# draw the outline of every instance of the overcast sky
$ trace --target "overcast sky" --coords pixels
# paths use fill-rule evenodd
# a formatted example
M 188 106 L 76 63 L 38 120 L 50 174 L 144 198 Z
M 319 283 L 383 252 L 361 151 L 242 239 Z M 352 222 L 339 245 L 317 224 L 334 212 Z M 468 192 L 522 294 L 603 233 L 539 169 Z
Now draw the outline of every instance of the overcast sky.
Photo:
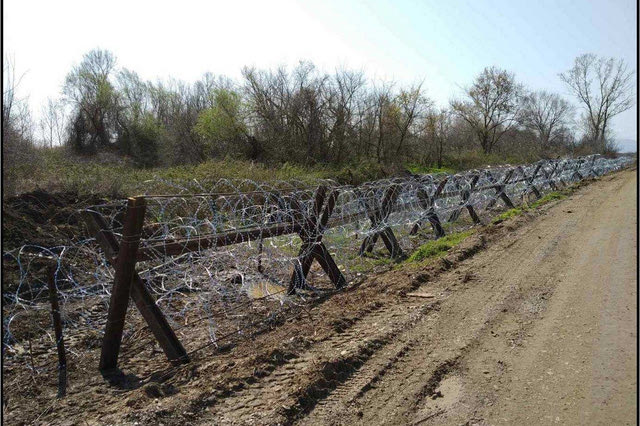
M 88 50 L 98 47 L 110 50 L 118 57 L 118 65 L 134 70 L 147 79 L 173 77 L 193 82 L 206 71 L 238 78 L 243 65 L 254 65 L 261 68 L 291 65 L 302 59 L 312 60 L 321 70 L 332 72 L 336 67 L 363 69 L 369 77 L 392 79 L 406 85 L 423 80 L 428 95 L 440 105 L 445 105 L 486 66 L 493 65 L 510 70 L 530 89 L 547 89 L 569 96 L 557 74 L 570 68 L 576 56 L 588 52 L 624 59 L 635 71 L 637 60 L 636 0 L 561 0 L 447 1 L 441 0 L 368 2 L 340 0 L 308 1 L 239 1 L 143 1 L 139 0 L 83 1 L 4 0 L 4 52 L 15 60 L 17 74 L 24 74 L 19 93 L 28 97 L 35 114 L 47 97 L 58 97 L 65 76 Z M 637 111 L 635 107 L 614 119 L 613 128 L 616 138 L 636 140 Z

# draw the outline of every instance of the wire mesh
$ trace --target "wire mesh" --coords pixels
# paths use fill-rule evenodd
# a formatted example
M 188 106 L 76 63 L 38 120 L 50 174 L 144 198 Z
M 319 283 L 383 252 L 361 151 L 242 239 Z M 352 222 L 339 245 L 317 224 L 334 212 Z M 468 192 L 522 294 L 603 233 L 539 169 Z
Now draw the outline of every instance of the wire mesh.
M 596 156 L 550 161 L 514 167 L 497 167 L 450 175 L 428 175 L 380 180 L 357 186 L 343 186 L 331 181 L 319 181 L 312 185 L 294 181 L 270 183 L 227 179 L 208 182 L 173 182 L 162 180 L 145 183 L 146 216 L 140 243 L 137 271 L 187 350 L 191 352 L 251 334 L 256 328 L 278 323 L 290 308 L 306 304 L 308 299 L 336 290 L 317 263 L 310 270 L 306 287 L 294 294 L 287 294 L 292 272 L 322 241 L 348 283 L 390 260 L 383 244 L 378 242 L 371 252 L 360 250 L 364 239 L 373 239 L 387 229 L 391 229 L 402 250 L 408 253 L 427 240 L 437 237 L 430 230 L 428 216 L 435 214 L 444 225 L 453 220 L 460 229 L 475 225 L 463 211 L 469 206 L 485 221 L 501 207 L 501 192 L 515 203 L 526 201 L 529 197 L 623 168 L 634 160 L 627 157 L 612 159 Z M 100 348 L 114 276 L 113 267 L 93 235 L 86 234 L 70 245 L 51 247 L 28 245 L 3 253 L 3 357 L 8 368 L 24 368 L 40 373 L 55 369 L 55 339 L 51 325 L 46 269 L 51 263 L 56 265 L 55 282 L 60 302 L 66 345 L 71 359 Z M 130 307 L 127 319 L 122 358 L 123 363 L 149 355 L 139 348 L 156 346 L 139 313 Z M 117 239 L 121 237 L 127 200 L 92 206 L 89 210 L 102 216 Z M 172 194 L 154 194 L 160 188 L 172 188 Z M 318 192 L 318 187 L 325 187 L 324 198 Z M 419 223 L 419 232 L 412 232 Z

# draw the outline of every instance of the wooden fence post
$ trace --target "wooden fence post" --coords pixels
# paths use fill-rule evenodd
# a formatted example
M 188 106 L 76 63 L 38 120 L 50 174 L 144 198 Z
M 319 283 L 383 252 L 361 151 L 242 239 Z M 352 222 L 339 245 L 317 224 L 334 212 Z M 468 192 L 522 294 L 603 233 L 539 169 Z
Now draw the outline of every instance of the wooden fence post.
M 304 225 L 299 233 L 302 243 L 298 257 L 301 258 L 295 265 L 288 290 L 288 294 L 293 294 L 297 288 L 302 288 L 306 283 L 306 278 L 309 272 L 314 259 L 317 260 L 320 265 L 327 274 L 337 289 L 344 287 L 346 284 L 346 280 L 328 251 L 322 240 L 325 228 L 336 203 L 338 195 L 338 190 L 334 190 L 326 199 L 327 186 L 320 186 L 316 191 L 313 207 L 310 217 L 304 218 L 302 214 L 297 215 L 299 219 L 304 221 Z M 298 204 L 296 210 L 301 214 L 301 209 Z
M 134 269 L 131 287 L 131 297 L 142 316 L 167 357 L 173 363 L 185 363 L 189 361 L 188 355 L 153 298 L 147 289 L 142 279 Z M 116 258 L 119 251 L 119 246 L 116 238 L 105 220 L 99 213 L 92 211 L 84 211 L 84 218 L 89 230 L 95 237 L 109 262 L 114 266 L 117 262 Z
M 472 219 L 476 224 L 480 223 L 480 220 L 471 204 L 469 204 L 469 200 L 474 189 L 480 177 L 479 175 L 474 175 L 470 184 L 470 188 L 462 191 L 461 196 L 462 200 L 461 200 L 459 208 L 453 211 L 449 218 L 448 222 L 453 222 L 457 220 L 462 212 L 462 208 L 465 207 L 468 211 Z
M 400 192 L 400 185 L 393 185 L 386 189 L 378 210 L 377 207 L 369 217 L 371 224 L 371 230 L 383 224 L 384 228 L 366 237 L 361 246 L 360 255 L 372 251 L 379 236 L 383 241 L 392 258 L 396 258 L 402 256 L 402 251 L 396 238 L 392 230 L 389 226 L 384 226 L 384 223 L 392 212 Z
M 435 202 L 442 192 L 449 178 L 446 177 L 440 181 L 433 194 L 431 197 L 424 188 L 419 188 L 416 195 L 421 208 L 425 211 L 412 228 L 409 235 L 416 235 L 421 227 L 424 220 L 428 220 L 432 227 L 437 239 L 443 237 L 445 233 L 438 216 L 435 211 Z
M 67 375 L 66 374 L 66 355 L 64 343 L 61 317 L 55 280 L 56 269 L 55 265 L 51 265 L 48 269 L 48 289 L 51 306 L 51 310 L 57 349 L 59 365 L 58 390 L 57 398 L 62 398 L 66 392 Z
M 137 252 L 140 240 L 146 206 L 145 199 L 141 197 L 129 198 L 123 226 L 123 233 L 115 265 L 115 275 L 103 341 L 99 368 L 102 372 L 117 369 L 117 362 L 123 334 L 126 313 L 128 305 L 135 268 Z
M 496 197 L 499 197 L 508 208 L 514 208 L 515 206 L 511 200 L 505 192 L 506 186 L 508 184 L 515 172 L 515 169 L 512 168 L 506 172 L 504 177 L 502 181 L 495 187 L 496 193 Z M 495 199 L 490 200 L 487 206 L 489 208 L 496 204 L 497 198 L 493 198 Z M 488 175 L 493 179 L 494 179 L 492 175 Z

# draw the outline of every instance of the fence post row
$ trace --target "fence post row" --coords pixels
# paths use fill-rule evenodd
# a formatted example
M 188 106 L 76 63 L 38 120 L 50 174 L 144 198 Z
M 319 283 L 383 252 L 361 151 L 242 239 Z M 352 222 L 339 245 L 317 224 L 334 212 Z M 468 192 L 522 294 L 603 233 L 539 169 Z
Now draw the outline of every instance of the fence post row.
M 116 369 L 124 328 L 126 313 L 130 296 L 169 360 L 174 363 L 189 362 L 188 355 L 135 268 L 138 259 L 148 259 L 143 255 L 154 247 L 144 247 L 138 255 L 146 208 L 146 201 L 144 197 L 129 198 L 123 221 L 123 233 L 119 243 L 103 216 L 95 211 L 87 210 L 82 213 L 88 228 L 105 254 L 106 259 L 115 269 L 114 279 L 103 340 L 99 367 L 102 372 Z M 280 218 L 270 216 L 285 208 L 288 200 L 293 210 L 293 222 L 302 242 L 287 293 L 292 294 L 296 289 L 307 286 L 307 277 L 313 262 L 316 259 L 337 289 L 346 286 L 346 280 L 322 240 L 329 219 L 336 205 L 339 190 L 334 188 L 327 198 L 328 186 L 320 185 L 315 193 L 311 212 L 306 213 L 294 196 L 286 200 L 276 191 L 266 195 L 265 204 L 270 199 L 274 201 L 274 212 L 269 213 L 267 221 L 277 223 Z M 540 199 L 541 193 L 534 183 L 541 170 L 544 177 L 543 182 L 557 190 L 555 175 L 564 186 L 563 173 L 568 170 L 572 172 L 571 179 L 585 179 L 579 169 L 589 160 L 588 175 L 600 176 L 595 167 L 597 156 L 570 161 L 556 161 L 550 171 L 545 170 L 539 162 L 529 177 L 521 166 L 507 170 L 501 182 L 497 182 L 490 170 L 486 174 L 496 192 L 495 197 L 488 202 L 487 208 L 492 207 L 500 198 L 509 209 L 515 207 L 505 190 L 518 169 L 523 171 L 523 176 L 515 182 L 526 182 L 525 195 L 532 192 Z M 374 197 L 375 208 L 368 200 L 364 201 L 372 233 L 365 238 L 360 248 L 360 254 L 371 252 L 380 236 L 393 259 L 404 254 L 387 220 L 397 203 L 401 190 L 400 184 L 393 184 L 386 189 L 381 200 Z M 423 212 L 410 231 L 410 235 L 416 235 L 425 220 L 429 220 L 437 239 L 446 235 L 435 209 L 435 202 L 441 196 L 449 179 L 448 175 L 440 181 L 431 196 L 424 186 L 417 189 L 416 196 Z M 467 209 L 474 222 L 479 224 L 480 220 L 469 200 L 481 177 L 476 173 L 471 179 L 469 188 L 462 189 L 459 181 L 454 182 L 461 200 L 448 219 L 452 222 L 458 219 L 463 208 Z M 258 239 L 261 252 L 263 238 L 287 233 L 286 229 L 250 231 L 247 238 Z M 232 234 L 221 239 L 207 239 L 207 246 L 218 246 L 238 243 L 239 234 Z M 215 204 L 209 204 L 213 213 L 217 214 Z M 174 252 L 175 246 L 169 250 L 164 246 L 166 254 Z M 262 270 L 261 259 L 257 269 Z
M 362 256 L 365 252 L 372 253 L 379 236 L 383 241 L 392 258 L 401 257 L 403 253 L 395 236 L 391 228 L 386 225 L 386 221 L 392 212 L 400 193 L 400 185 L 394 184 L 385 190 L 380 206 L 373 208 L 367 203 L 366 206 L 369 211 L 372 212 L 369 216 L 370 224 L 370 229 L 375 230 L 372 234 L 366 236 L 358 253 Z M 382 230 L 377 228 L 382 226 Z
M 417 191 L 417 196 L 420 207 L 425 211 L 411 229 L 410 235 L 416 235 L 425 219 L 430 222 L 437 239 L 443 237 L 445 233 L 435 209 L 435 200 L 439 197 L 448 181 L 449 177 L 447 176 L 440 181 L 434 192 L 433 196 L 430 196 L 424 188 L 419 188 Z
M 143 224 L 146 205 L 143 197 L 129 198 L 125 219 L 122 239 L 119 245 L 116 237 L 110 229 L 105 219 L 96 211 L 83 211 L 83 217 L 89 230 L 95 237 L 109 263 L 115 267 L 115 278 L 110 301 L 107 321 L 103 341 L 99 369 L 105 372 L 116 369 L 129 297 L 131 297 L 168 359 L 175 363 L 189 362 L 186 352 L 141 278 L 135 270 L 136 256 Z
M 302 242 L 298 256 L 298 261 L 294 264 L 294 268 L 287 294 L 293 294 L 297 288 L 303 288 L 307 286 L 307 277 L 314 259 L 317 260 L 336 288 L 340 289 L 346 285 L 346 281 L 322 240 L 326 226 L 335 206 L 339 193 L 338 189 L 333 190 L 326 200 L 327 187 L 323 185 L 318 187 L 315 194 L 313 208 L 310 216 L 305 218 L 300 205 L 296 200 L 292 199 L 295 209 L 298 213 L 298 218 L 304 222 L 299 233 Z

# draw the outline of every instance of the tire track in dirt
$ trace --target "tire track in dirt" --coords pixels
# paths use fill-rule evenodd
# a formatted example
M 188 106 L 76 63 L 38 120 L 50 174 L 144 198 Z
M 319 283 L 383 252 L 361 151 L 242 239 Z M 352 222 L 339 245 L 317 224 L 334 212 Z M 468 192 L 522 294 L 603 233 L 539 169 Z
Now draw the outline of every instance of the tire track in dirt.
M 478 416 L 492 423 L 636 424 L 637 390 L 637 258 L 635 254 L 637 249 L 637 176 L 635 172 L 625 172 L 606 186 L 607 191 L 600 194 L 585 194 L 583 201 L 588 208 L 568 214 L 576 217 L 576 228 L 562 248 L 566 267 L 555 278 L 553 292 L 548 295 L 545 311 L 532 326 L 527 337 L 528 341 L 515 351 L 506 352 L 500 348 L 484 347 L 483 356 L 478 352 L 468 359 L 476 371 L 477 366 L 499 357 L 513 368 L 497 382 L 494 377 L 486 377 L 483 383 L 471 375 L 464 382 L 470 392 L 477 392 L 478 387 L 498 387 L 490 396 L 494 404 L 478 406 Z
M 498 245 L 482 253 L 479 260 L 473 259 L 442 275 L 433 283 L 426 284 L 430 292 L 438 292 L 441 309 L 428 319 L 398 338 L 414 342 L 396 363 L 393 353 L 386 352 L 379 354 L 380 377 L 375 388 L 365 389 L 369 392 L 359 392 L 358 377 L 367 370 L 366 366 L 341 387 L 356 394 L 356 398 L 342 399 L 340 395 L 332 396 L 319 404 L 301 424 L 392 423 L 402 419 L 399 423 L 409 422 L 425 398 L 432 397 L 435 389 L 444 376 L 457 369 L 462 356 L 486 330 L 492 319 L 502 311 L 501 307 L 510 299 L 521 296 L 521 288 L 504 287 L 496 290 L 497 284 L 490 284 L 491 288 L 484 287 L 485 282 L 478 275 L 477 263 L 484 265 L 502 261 L 504 243 L 510 246 L 510 242 L 500 241 Z M 553 249 L 558 245 L 557 240 L 534 240 L 536 256 L 523 259 L 519 267 L 524 270 L 534 270 L 537 263 L 550 260 L 554 257 Z M 464 283 L 468 276 L 475 277 Z M 489 271 L 485 273 L 490 277 L 493 273 Z M 464 323 L 464 329 L 457 329 Z
M 206 415 L 199 419 L 202 423 L 209 423 L 215 420 L 216 424 L 268 424 L 285 423 L 312 408 L 316 401 L 336 387 L 369 358 L 395 339 L 402 330 L 422 320 L 428 312 L 437 307 L 436 303 L 408 303 L 404 304 L 383 306 L 365 315 L 341 333 L 337 333 L 328 339 L 313 346 L 302 355 L 275 369 L 270 375 L 223 400 L 209 409 Z M 310 374 L 310 380 L 303 380 Z
M 362 398 L 388 375 L 393 375 L 396 370 L 407 374 L 403 377 L 393 379 L 402 383 L 412 383 L 416 400 L 432 393 L 441 376 L 454 367 L 462 345 L 457 352 L 450 351 L 434 357 L 435 367 L 418 372 L 406 371 L 397 365 L 406 364 L 415 364 L 416 359 L 423 363 L 425 355 L 432 352 L 425 337 L 424 327 L 430 330 L 436 328 L 438 302 L 420 305 L 409 298 L 395 305 L 387 306 L 359 318 L 357 323 L 342 333 L 312 347 L 307 353 L 276 370 L 270 376 L 211 407 L 210 414 L 201 419 L 205 423 L 214 420 L 221 424 L 263 424 L 288 423 L 311 411 L 311 422 L 328 423 L 335 417 L 336 405 L 352 411 L 347 406 Z M 438 300 L 444 300 L 453 292 L 442 286 L 438 295 Z M 295 378 L 307 374 L 318 377 L 300 385 Z M 458 270 L 449 273 L 459 281 L 461 274 Z M 474 336 L 472 331 L 464 340 L 468 341 Z M 337 375 L 332 369 L 343 370 Z M 478 248 L 472 248 L 471 253 L 475 253 Z M 411 314 L 407 315 L 407 311 L 418 311 Z M 430 315 L 425 319 L 425 314 L 431 311 Z
M 339 388 L 340 392 L 321 402 L 300 424 L 441 424 L 484 423 L 483 412 L 497 402 L 495 390 L 487 378 L 507 376 L 513 369 L 505 355 L 526 344 L 532 330 L 543 318 L 548 302 L 568 268 L 573 268 L 573 261 L 582 241 L 575 236 L 597 228 L 599 220 L 614 199 L 620 199 L 620 191 L 627 193 L 635 180 L 634 172 L 626 172 L 615 177 L 608 177 L 594 184 L 592 188 L 580 191 L 566 201 L 547 209 L 544 219 L 523 227 L 458 268 L 439 277 L 436 282 L 427 284 L 430 290 L 441 289 L 443 293 L 436 321 L 430 324 L 426 321 L 411 330 L 414 344 L 400 359 L 390 357 L 382 378 L 366 393 L 357 393 L 360 383 L 359 376 L 368 370 L 366 365 Z M 473 282 L 462 285 L 455 283 L 468 274 L 473 274 Z M 459 377 L 473 377 L 475 386 L 468 385 Z M 502 354 L 487 358 L 484 354 L 492 352 Z M 441 388 L 447 388 L 447 395 L 442 395 Z M 384 360 L 379 360 L 377 365 L 384 365 Z M 484 360 L 479 367 L 477 358 Z

